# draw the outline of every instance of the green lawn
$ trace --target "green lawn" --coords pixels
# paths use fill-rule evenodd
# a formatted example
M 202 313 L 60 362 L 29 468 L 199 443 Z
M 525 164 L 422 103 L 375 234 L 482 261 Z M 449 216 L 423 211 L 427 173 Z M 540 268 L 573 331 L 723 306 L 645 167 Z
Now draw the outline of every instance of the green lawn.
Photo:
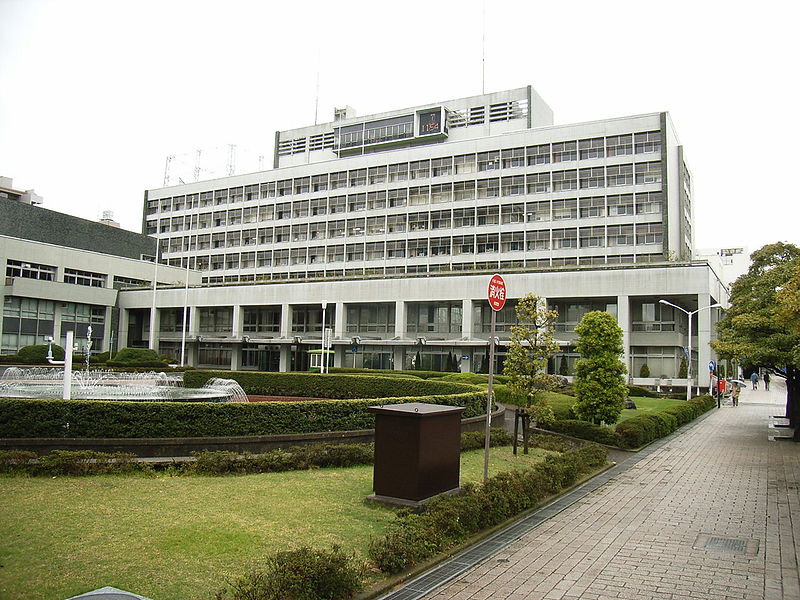
M 660 411 L 671 406 L 680 404 L 685 402 L 685 400 L 681 400 L 662 398 L 636 397 L 630 397 L 636 405 L 637 409 L 624 409 L 618 423 L 635 416 L 647 413 Z
M 59 600 L 104 586 L 113 586 L 159 600 L 209 599 L 229 579 L 242 574 L 268 552 L 304 544 L 324 548 L 336 543 L 364 558 L 370 538 L 381 535 L 394 513 L 389 509 L 363 503 L 364 497 L 371 493 L 372 466 L 230 477 L 112 476 L 44 478 L 0 477 L 0 598 L 7 600 L 35 598 Z M 541 459 L 545 451 L 513 457 L 510 447 L 491 449 L 491 473 L 524 467 Z M 481 480 L 483 472 L 483 450 L 462 454 L 462 482 Z

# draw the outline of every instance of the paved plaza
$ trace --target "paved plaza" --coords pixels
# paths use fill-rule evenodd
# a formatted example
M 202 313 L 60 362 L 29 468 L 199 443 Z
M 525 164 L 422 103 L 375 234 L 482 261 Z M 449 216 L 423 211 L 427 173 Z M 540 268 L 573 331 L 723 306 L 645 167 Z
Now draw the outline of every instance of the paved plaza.
M 786 433 L 769 427 L 775 415 L 784 415 L 785 391 L 782 380 L 773 378 L 771 391 L 743 389 L 739 407 L 726 405 L 653 446 L 641 460 L 632 459 L 628 468 L 619 470 L 604 484 L 579 499 L 470 570 L 424 596 L 427 600 L 541 599 L 586 600 L 638 599 L 701 599 L 800 600 L 798 573 L 798 547 L 800 543 L 800 443 L 770 440 L 770 436 Z

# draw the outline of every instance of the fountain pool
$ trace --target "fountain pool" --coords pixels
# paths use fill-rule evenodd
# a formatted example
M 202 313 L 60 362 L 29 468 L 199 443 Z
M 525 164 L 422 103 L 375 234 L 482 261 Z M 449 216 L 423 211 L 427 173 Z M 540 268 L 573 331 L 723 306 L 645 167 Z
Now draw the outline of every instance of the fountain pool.
M 90 400 L 161 401 L 248 402 L 247 397 L 238 382 L 228 379 L 211 378 L 202 388 L 183 388 L 181 375 L 168 375 L 162 372 L 122 373 L 102 370 L 72 371 L 72 398 Z M 0 397 L 15 398 L 62 398 L 64 372 L 62 368 L 30 368 L 8 367 L 0 378 Z

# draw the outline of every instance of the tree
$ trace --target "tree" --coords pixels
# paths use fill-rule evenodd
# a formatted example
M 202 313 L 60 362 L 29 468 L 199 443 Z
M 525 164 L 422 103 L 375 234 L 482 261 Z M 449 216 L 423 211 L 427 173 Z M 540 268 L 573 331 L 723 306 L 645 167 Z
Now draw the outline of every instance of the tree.
M 724 358 L 741 360 L 744 368 L 766 367 L 785 377 L 787 385 L 786 415 L 794 429 L 794 440 L 800 442 L 800 295 L 800 248 L 792 244 L 780 242 L 764 246 L 751 255 L 751 265 L 747 273 L 738 278 L 731 287 L 730 306 L 717 326 L 718 340 L 712 342 L 712 347 Z
M 688 370 L 686 358 L 682 356 L 678 371 L 678 378 L 684 378 L 684 379 L 688 377 Z
M 581 357 L 576 363 L 574 370 L 575 376 L 574 384 L 576 401 L 572 409 L 580 418 L 594 422 L 615 423 L 622 412 L 627 396 L 627 386 L 624 376 L 627 370 L 620 358 L 623 352 L 622 331 L 614 316 L 604 311 L 593 311 L 585 314 L 575 330 L 579 337 L 576 343 L 576 348 Z
M 562 356 L 561 358 L 559 370 L 559 375 L 563 376 L 567 376 L 569 374 L 569 370 L 566 356 Z
M 546 372 L 548 360 L 559 351 L 559 346 L 553 337 L 554 326 L 558 313 L 547 309 L 536 294 L 529 293 L 517 303 L 516 309 L 517 325 L 512 326 L 504 368 L 504 372 L 510 379 L 508 384 L 519 404 L 534 421 L 545 422 L 553 418 L 552 410 L 547 406 L 543 391 L 556 388 L 557 380 Z

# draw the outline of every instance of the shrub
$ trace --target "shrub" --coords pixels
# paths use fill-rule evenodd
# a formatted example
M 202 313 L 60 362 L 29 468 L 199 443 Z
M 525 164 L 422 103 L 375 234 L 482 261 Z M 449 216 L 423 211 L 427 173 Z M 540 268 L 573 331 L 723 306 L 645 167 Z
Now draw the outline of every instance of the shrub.
M 167 366 L 167 362 L 161 359 L 155 351 L 144 348 L 123 348 L 114 356 L 113 360 L 109 360 L 105 363 L 110 366 L 129 367 L 145 367 L 162 368 Z
M 661 397 L 656 393 L 640 386 L 628 385 L 628 397 L 643 397 L 656 398 Z
M 647 364 L 648 363 L 643 363 L 640 369 L 639 373 L 639 377 L 642 378 L 649 378 L 650 376 L 650 370 Z
M 48 349 L 48 345 L 36 345 L 26 346 L 18 350 L 17 356 L 23 364 L 35 364 L 39 365 L 48 364 L 47 358 Z M 63 347 L 53 344 L 52 347 L 53 360 L 64 360 L 65 353 Z
M 461 452 L 472 450 L 481 449 L 485 447 L 485 431 L 474 431 L 472 432 L 464 432 L 461 436 Z M 501 446 L 509 446 L 513 441 L 512 436 L 505 430 L 501 428 L 490 428 L 490 447 Z
M 512 473 L 501 473 L 489 479 L 484 485 L 465 485 L 462 495 L 441 497 L 429 503 L 423 514 L 400 513 L 385 535 L 370 544 L 369 555 L 374 564 L 384 572 L 397 573 L 459 543 L 484 528 L 499 524 L 534 506 L 546 497 L 575 482 L 578 477 L 593 471 L 605 464 L 607 457 L 606 449 L 595 444 L 588 444 L 581 448 L 551 457 L 529 469 Z
M 688 422 L 715 406 L 715 401 L 708 395 L 694 398 L 683 404 L 670 407 L 660 412 L 640 415 L 627 420 L 617 425 L 616 431 L 620 441 L 620 446 L 624 448 L 637 448 L 669 434 L 679 426 Z
M 356 566 L 353 556 L 344 553 L 339 546 L 334 545 L 330 551 L 314 549 L 304 546 L 294 550 L 278 552 L 268 557 L 263 568 L 253 569 L 232 584 L 231 596 L 224 589 L 215 597 L 220 600 L 343 600 L 351 597 L 361 588 L 360 571 Z
M 374 427 L 374 415 L 366 410 L 377 403 L 375 399 L 327 400 L 300 402 L 257 403 L 96 401 L 74 400 L 0 399 L 0 437 L 49 438 L 62 438 L 68 423 L 70 437 L 87 438 L 141 438 L 245 436 L 369 429 Z M 466 407 L 463 417 L 478 416 L 485 411 L 486 393 L 481 391 L 443 395 L 421 395 L 416 397 L 382 398 L 380 404 L 393 404 L 413 401 Z M 476 388 L 453 383 L 442 383 L 446 385 L 470 389 Z
M 207 371 L 195 370 L 184 373 L 184 383 L 186 387 L 196 388 L 201 387 L 209 380 L 216 377 L 236 380 L 247 394 L 274 396 L 297 396 L 311 398 L 352 399 L 412 397 L 455 394 L 467 392 L 475 392 L 478 388 L 468 384 L 451 381 L 427 380 L 418 378 L 374 376 L 335 373 L 322 375 L 310 373 L 249 372 L 233 371 Z
M 587 421 L 571 419 L 565 420 L 557 420 L 553 423 L 547 426 L 546 429 L 559 433 L 570 436 L 612 446 L 619 446 L 619 440 L 614 429 L 594 424 Z

